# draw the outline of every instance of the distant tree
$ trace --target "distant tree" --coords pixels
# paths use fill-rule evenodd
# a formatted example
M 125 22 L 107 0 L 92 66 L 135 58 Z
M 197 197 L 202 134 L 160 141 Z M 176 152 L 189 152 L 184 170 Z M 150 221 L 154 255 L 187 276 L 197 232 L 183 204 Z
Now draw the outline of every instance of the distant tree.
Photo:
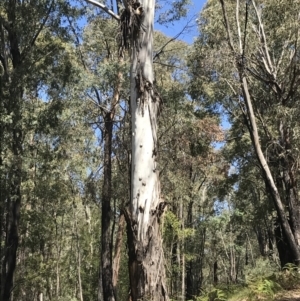
M 29 173 L 28 155 L 32 155 L 28 150 L 32 145 L 27 141 L 33 141 L 40 125 L 44 125 L 45 131 L 54 126 L 58 115 L 61 111 L 61 99 L 66 83 L 70 80 L 71 64 L 67 55 L 62 55 L 69 37 L 65 26 L 57 22 L 59 16 L 66 16 L 66 12 L 75 17 L 77 16 L 77 9 L 72 10 L 69 4 L 56 1 L 50 1 L 20 2 L 7 0 L 0 3 L 0 94 L 0 108 L 1 146 L 0 159 L 1 203 L 0 207 L 1 233 L 1 271 L 0 296 L 1 300 L 10 300 L 14 285 L 14 277 L 17 263 L 18 247 L 21 241 L 20 224 L 21 213 L 23 213 L 22 198 L 26 200 L 23 195 L 23 185 L 26 181 Z M 34 109 L 40 105 L 40 97 L 48 100 L 48 105 L 44 112 L 48 112 L 40 124 L 37 120 L 39 118 L 33 113 Z M 60 66 L 56 63 L 60 60 L 65 62 Z M 34 136 L 29 138 L 29 133 Z

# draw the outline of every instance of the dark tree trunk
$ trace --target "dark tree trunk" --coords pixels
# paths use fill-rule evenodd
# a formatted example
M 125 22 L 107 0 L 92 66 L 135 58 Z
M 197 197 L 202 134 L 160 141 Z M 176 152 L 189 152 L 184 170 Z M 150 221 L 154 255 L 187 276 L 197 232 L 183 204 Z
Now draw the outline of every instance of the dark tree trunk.
M 213 267 L 213 277 L 214 285 L 217 285 L 218 283 L 218 263 L 219 262 L 215 261 Z
M 179 284 L 180 280 L 179 269 L 180 263 L 178 260 L 178 239 L 177 234 L 174 238 L 174 240 L 172 243 L 172 255 L 171 260 L 172 264 L 171 268 L 172 273 L 170 287 L 170 295 L 174 296 L 175 293 L 178 294 L 179 288 L 180 287 Z
M 104 118 L 104 143 L 105 141 L 104 150 L 104 169 L 103 174 L 104 178 L 102 196 L 102 215 L 101 240 L 102 250 L 101 254 L 102 270 L 102 283 L 103 297 L 104 301 L 115 301 L 113 282 L 112 261 L 112 245 L 111 226 L 112 216 L 111 201 L 112 197 L 111 182 L 111 162 L 112 146 L 113 124 L 113 114 L 110 112 L 106 112 Z
M 292 155 L 291 148 L 292 150 L 290 129 L 282 119 L 279 123 L 280 143 L 280 147 L 277 152 L 276 157 L 281 168 L 277 168 L 280 177 L 281 171 L 283 175 L 282 180 L 284 184 L 283 186 L 287 203 L 289 215 L 290 225 L 298 247 L 300 246 L 300 206 L 298 194 L 297 176 L 295 174 L 295 170 L 297 165 Z
M 13 279 L 16 266 L 18 245 L 19 243 L 19 227 L 21 199 L 22 165 L 22 158 L 23 150 L 22 145 L 23 141 L 22 124 L 22 99 L 23 91 L 21 85 L 21 74 L 18 74 L 18 69 L 21 73 L 21 61 L 17 35 L 14 28 L 15 22 L 15 5 L 12 1 L 9 9 L 8 18 L 10 22 L 11 26 L 8 30 L 8 40 L 10 48 L 10 53 L 14 72 L 11 77 L 4 75 L 7 86 L 10 86 L 8 96 L 3 98 L 4 106 L 8 115 L 12 116 L 12 123 L 6 127 L 11 139 L 8 143 L 8 149 L 12 156 L 10 168 L 7 172 L 7 195 L 5 200 L 6 204 L 6 215 L 5 238 L 2 266 L 1 285 L 1 301 L 9 301 L 13 287 Z
M 102 262 L 99 266 L 100 270 L 99 269 L 98 282 L 97 298 L 97 301 L 103 301 L 103 291 L 102 276 Z M 50 299 L 51 301 L 51 298 Z
M 199 294 L 202 288 L 203 278 L 204 280 L 203 272 L 203 268 L 205 260 L 204 258 L 205 254 L 205 250 L 206 232 L 206 228 L 204 228 L 201 232 L 201 238 L 202 238 L 200 250 L 197 263 L 198 263 L 198 267 L 197 272 L 198 272 L 197 279 L 197 285 L 196 292 L 197 290 L 197 295 Z
M 20 179 L 17 183 L 15 182 L 11 186 L 11 196 L 7 200 L 7 226 L 6 231 L 5 256 L 4 261 L 6 265 L 6 268 L 3 272 L 3 285 L 3 294 L 1 300 L 6 301 L 10 300 L 10 298 L 13 286 L 13 278 L 16 265 L 17 252 L 19 241 L 19 227 L 20 211 L 21 197 L 20 188 L 21 184 Z M 11 199 L 13 195 L 14 199 Z
M 5 128 L 3 122 L 2 122 L 4 114 L 3 110 L 3 106 L 1 104 L 0 109 L 0 171 L 1 169 L 0 176 L 0 259 L 1 257 L 0 264 L 0 296 L 2 296 L 3 288 L 5 277 L 6 272 L 5 267 L 5 261 L 1 259 L 3 259 L 5 255 L 5 247 L 3 243 L 5 239 L 5 214 L 6 210 L 5 205 L 8 195 L 8 192 L 6 172 L 1 155 L 4 151 L 4 132 Z M 0 101 L 4 99 L 2 92 L 2 82 L 0 76 Z
M 163 212 L 163 208 L 158 209 L 158 214 L 151 214 L 151 223 L 152 227 L 147 230 L 147 235 L 142 242 L 137 239 L 135 227 L 127 212 L 124 214 L 127 221 L 128 248 L 129 262 L 129 270 L 131 294 L 132 301 L 147 300 L 156 301 L 169 300 L 168 297 L 165 281 L 166 277 L 165 278 L 164 258 L 160 228 L 159 212 Z
M 113 283 L 115 294 L 116 295 L 117 290 L 117 286 L 119 277 L 119 273 L 121 257 L 121 252 L 123 241 L 125 225 L 125 218 L 123 213 L 122 213 L 119 218 L 119 225 L 117 234 L 116 238 L 115 247 L 114 257 L 113 264 Z
M 256 234 L 258 243 L 259 245 L 259 249 L 261 256 L 265 257 L 266 255 L 267 257 L 266 249 L 267 243 L 266 234 L 264 228 L 263 229 L 261 225 L 258 226 L 254 228 Z
M 300 211 L 298 195 L 298 190 L 296 181 L 293 172 L 289 166 L 291 163 L 286 160 L 284 160 L 283 165 L 284 170 L 283 174 L 283 178 L 285 189 L 288 206 L 288 208 L 290 223 L 296 242 L 299 247 L 300 244 Z
M 102 110 L 104 121 L 104 129 L 103 133 L 104 137 L 104 167 L 103 174 L 104 180 L 103 180 L 102 203 L 102 217 L 101 240 L 102 250 L 101 254 L 102 278 L 102 283 L 103 301 L 116 301 L 114 280 L 113 263 L 113 237 L 112 224 L 114 212 L 111 205 L 112 199 L 112 152 L 113 130 L 114 120 L 116 107 L 119 102 L 122 78 L 122 74 L 119 70 L 116 75 L 116 84 L 114 88 L 114 92 L 110 106 L 110 111 Z M 101 103 L 101 99 L 96 91 L 99 104 Z M 119 62 L 121 65 L 123 61 L 122 57 L 119 57 Z
M 202 267 L 200 267 L 196 264 L 198 263 L 197 259 L 190 259 L 187 264 L 186 271 L 186 300 L 193 299 L 193 296 L 197 295 L 200 283 L 198 283 L 199 278 L 198 273 L 202 271 Z M 194 203 L 193 200 L 188 203 L 187 214 L 187 223 L 188 227 L 192 228 L 193 226 L 193 207 Z M 192 252 L 199 253 L 194 248 L 190 249 L 189 246 L 193 245 L 193 243 L 192 238 L 188 238 L 186 242 L 187 249 L 191 251 Z M 190 180 L 192 183 L 192 179 L 193 169 L 191 165 L 189 169 L 190 173 Z M 192 200 L 192 195 L 190 195 L 190 196 Z M 201 256 L 200 253 L 199 256 Z
M 191 261 L 189 261 L 187 265 L 186 272 L 186 292 L 187 290 L 186 299 L 188 300 L 192 299 L 194 295 L 194 289 L 193 272 L 193 262 Z
M 276 244 L 279 256 L 281 267 L 284 267 L 287 263 L 291 263 L 292 262 L 291 260 L 293 257 L 292 251 L 289 246 L 285 233 L 282 229 L 282 228 L 278 218 L 275 224 L 274 230 L 276 242 Z

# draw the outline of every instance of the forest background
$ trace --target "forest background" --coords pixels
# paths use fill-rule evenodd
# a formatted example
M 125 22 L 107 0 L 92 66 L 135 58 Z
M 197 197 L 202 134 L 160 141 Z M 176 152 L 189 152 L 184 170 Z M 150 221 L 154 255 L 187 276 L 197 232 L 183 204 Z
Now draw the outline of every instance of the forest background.
M 299 85 L 300 81 L 299 36 L 300 0 L 231 1 L 215 0 L 193 4 L 186 0 L 169 1 L 161 0 L 156 3 L 154 41 L 153 45 L 154 93 L 163 103 L 159 110 L 157 162 L 161 188 L 159 221 L 163 252 L 155 264 L 165 267 L 166 294 L 162 293 L 163 300 L 226 300 L 238 290 L 251 298 L 264 297 L 273 298 L 280 285 L 285 288 L 293 287 L 299 280 L 297 269 L 300 261 L 299 146 Z M 1 300 L 27 301 L 123 300 L 134 299 L 133 286 L 128 270 L 131 249 L 130 222 L 128 211 L 130 206 L 131 156 L 130 59 L 133 49 L 124 44 L 122 25 L 114 16 L 123 16 L 125 1 L 106 1 L 109 12 L 83 1 L 49 0 L 5 0 L 0 3 L 0 276 Z M 132 8 L 136 2 L 128 2 Z

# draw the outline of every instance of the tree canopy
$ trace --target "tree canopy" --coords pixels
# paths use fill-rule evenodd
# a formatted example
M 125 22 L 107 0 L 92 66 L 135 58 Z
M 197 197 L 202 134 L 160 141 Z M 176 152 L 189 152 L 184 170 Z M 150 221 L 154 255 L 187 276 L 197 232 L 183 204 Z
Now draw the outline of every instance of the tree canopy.
M 28 301 L 229 300 L 236 291 L 243 291 L 250 298 L 273 298 L 279 287 L 290 288 L 299 283 L 300 243 L 299 154 L 300 138 L 299 113 L 300 77 L 299 50 L 299 0 L 208 0 L 193 22 L 185 18 L 193 2 L 185 0 L 172 1 L 162 0 L 124 1 L 2 0 L 0 7 L 0 300 Z M 162 26 L 177 24 L 179 34 L 170 37 L 154 28 L 158 23 Z M 194 23 L 199 33 L 192 44 L 186 43 L 180 34 L 189 30 Z

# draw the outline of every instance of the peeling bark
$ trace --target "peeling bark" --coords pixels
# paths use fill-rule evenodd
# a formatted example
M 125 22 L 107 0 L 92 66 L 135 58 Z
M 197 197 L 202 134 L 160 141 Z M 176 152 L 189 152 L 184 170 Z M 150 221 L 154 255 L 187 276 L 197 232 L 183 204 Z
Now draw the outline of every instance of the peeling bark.
M 132 301 L 148 299 L 157 301 L 164 300 L 169 300 L 165 282 L 165 272 L 160 224 L 160 219 L 166 205 L 161 199 L 158 172 L 156 165 L 157 157 L 157 119 L 161 104 L 161 99 L 154 86 L 153 61 L 153 31 L 155 4 L 155 0 L 130 1 L 124 0 L 125 9 L 120 18 L 120 44 L 119 55 L 123 56 L 125 50 L 131 48 L 131 93 L 130 97 L 132 140 L 131 167 L 131 199 L 130 212 L 124 211 L 127 224 L 131 297 Z M 110 212 L 109 204 L 106 202 L 103 213 Z M 101 241 L 105 244 L 103 236 Z M 101 260 L 105 260 L 103 254 Z
M 165 272 L 162 242 L 160 227 L 160 218 L 164 210 L 165 205 L 160 196 L 159 176 L 156 164 L 157 158 L 157 119 L 161 103 L 161 99 L 155 89 L 152 60 L 154 11 L 155 7 L 155 0 L 142 0 L 140 8 L 128 7 L 132 15 L 138 11 L 142 13 L 137 20 L 137 28 L 132 28 L 131 53 L 131 100 L 132 136 L 131 179 L 131 204 L 130 213 L 126 213 L 129 254 L 129 268 L 131 293 L 132 301 L 143 300 L 169 300 L 165 280 Z
M 132 301 L 143 300 L 169 300 L 165 280 L 165 274 L 164 259 L 161 236 L 159 226 L 159 219 L 155 214 L 151 216 L 150 222 L 152 222 L 152 227 L 149 227 L 147 234 L 143 241 L 138 240 L 134 226 L 128 214 L 126 216 L 127 224 L 129 264 L 130 284 Z

